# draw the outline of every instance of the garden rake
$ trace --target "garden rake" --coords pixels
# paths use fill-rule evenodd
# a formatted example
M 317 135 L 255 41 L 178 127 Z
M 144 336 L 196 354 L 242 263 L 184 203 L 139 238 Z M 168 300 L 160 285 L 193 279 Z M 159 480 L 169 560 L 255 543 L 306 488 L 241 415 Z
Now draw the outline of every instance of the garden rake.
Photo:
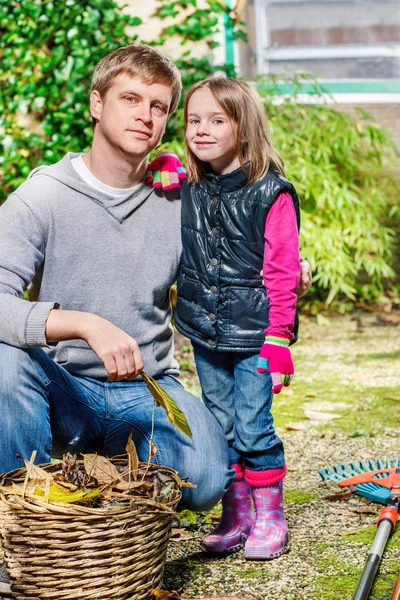
M 338 484 L 344 480 L 357 475 L 374 471 L 391 469 L 400 467 L 400 456 L 393 459 L 386 457 L 383 459 L 369 460 L 353 462 L 346 464 L 337 465 L 332 468 L 327 467 L 318 471 L 323 480 L 330 480 Z M 376 475 L 373 481 L 369 481 L 364 483 L 359 483 L 355 486 L 345 485 L 351 488 L 358 494 L 380 504 L 385 504 L 390 494 L 390 489 L 386 488 L 379 484 L 379 480 L 385 477 L 386 471 Z
M 347 465 L 336 466 L 332 469 L 319 470 L 319 473 L 323 479 L 330 479 L 338 483 L 339 487 L 348 487 L 360 495 L 386 505 L 380 512 L 377 523 L 377 532 L 370 552 L 367 558 L 355 592 L 352 600 L 367 600 L 381 560 L 388 538 L 395 529 L 399 512 L 400 492 L 400 475 L 399 458 L 392 460 L 385 457 L 384 461 L 379 458 L 376 463 L 371 460 L 366 462 L 351 463 Z

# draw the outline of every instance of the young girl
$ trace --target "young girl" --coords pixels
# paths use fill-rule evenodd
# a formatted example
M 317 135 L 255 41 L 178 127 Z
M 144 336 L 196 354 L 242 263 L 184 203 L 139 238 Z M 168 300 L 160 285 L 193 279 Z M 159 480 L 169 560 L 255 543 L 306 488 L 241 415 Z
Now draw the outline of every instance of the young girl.
M 282 480 L 286 473 L 283 444 L 274 431 L 271 409 L 273 393 L 279 393 L 283 385 L 289 385 L 294 372 L 289 346 L 297 337 L 296 290 L 300 277 L 299 248 L 299 203 L 294 187 L 283 177 L 283 163 L 269 136 L 262 104 L 256 92 L 247 83 L 225 78 L 214 78 L 197 83 L 188 93 L 185 104 L 188 179 L 182 190 L 182 231 L 183 251 L 178 286 L 176 324 L 179 331 L 191 339 L 204 400 L 225 431 L 236 479 L 224 496 L 221 522 L 215 531 L 203 540 L 204 549 L 217 553 L 231 553 L 245 546 L 245 558 L 250 559 L 268 559 L 282 555 L 288 539 L 288 532 L 282 504 Z

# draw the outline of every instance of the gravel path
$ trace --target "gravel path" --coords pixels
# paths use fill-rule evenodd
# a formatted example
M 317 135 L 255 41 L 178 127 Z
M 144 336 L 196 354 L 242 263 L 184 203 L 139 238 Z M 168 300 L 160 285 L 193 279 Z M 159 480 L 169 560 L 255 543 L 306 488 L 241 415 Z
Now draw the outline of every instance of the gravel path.
M 166 589 L 176 590 L 187 598 L 203 598 L 220 595 L 267 600 L 295 600 L 300 599 L 343 600 L 351 598 L 361 570 L 375 534 L 375 523 L 381 507 L 355 495 L 341 500 L 326 499 L 338 494 L 339 488 L 334 483 L 324 483 L 317 473 L 318 469 L 354 460 L 399 455 L 400 361 L 399 327 L 395 317 L 381 325 L 379 315 L 362 314 L 352 318 L 344 317 L 303 323 L 303 342 L 295 352 L 297 386 L 292 394 L 278 399 L 282 406 L 289 401 L 291 408 L 283 421 L 277 418 L 279 432 L 284 442 L 289 472 L 285 482 L 285 508 L 291 536 L 288 552 L 279 558 L 268 562 L 245 562 L 242 552 L 227 558 L 212 557 L 201 551 L 201 538 L 215 526 L 210 522 L 213 514 L 200 516 L 195 524 L 186 523 L 187 531 L 192 538 L 171 544 L 164 582 Z M 387 548 L 370 600 L 389 600 L 400 568 L 400 533 L 395 532 Z M 186 384 L 194 390 L 198 390 L 191 366 L 190 350 L 180 338 L 178 356 L 186 361 Z M 329 395 L 329 388 L 337 384 L 328 385 L 333 372 L 341 374 L 346 385 L 338 396 Z M 290 424 L 291 413 L 301 408 L 302 418 Z M 312 373 L 314 374 L 311 393 L 307 394 Z M 311 402 L 313 408 L 309 418 L 305 418 Z M 312 352 L 317 339 L 318 355 Z M 382 409 L 387 416 L 382 423 Z M 328 368 L 334 361 L 334 369 Z

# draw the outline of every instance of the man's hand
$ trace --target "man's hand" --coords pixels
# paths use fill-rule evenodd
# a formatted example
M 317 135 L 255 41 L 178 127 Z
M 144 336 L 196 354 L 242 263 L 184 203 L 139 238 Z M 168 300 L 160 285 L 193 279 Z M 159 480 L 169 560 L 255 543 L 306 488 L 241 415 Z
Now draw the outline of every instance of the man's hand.
M 186 170 L 176 154 L 172 153 L 161 153 L 148 165 L 146 174 L 145 183 L 148 184 L 153 183 L 154 188 L 162 188 L 166 191 L 180 187 L 186 178 Z
M 51 310 L 46 325 L 46 338 L 49 343 L 73 339 L 84 339 L 104 364 L 107 372 L 109 381 L 120 381 L 124 379 L 132 380 L 140 374 L 144 367 L 142 355 L 138 345 L 134 339 L 112 323 L 94 314 L 76 311 Z
M 300 265 L 301 271 L 300 278 L 300 282 L 298 286 L 295 291 L 298 298 L 303 296 L 310 290 L 312 283 L 312 276 L 311 269 L 310 265 L 307 260 L 300 256 Z

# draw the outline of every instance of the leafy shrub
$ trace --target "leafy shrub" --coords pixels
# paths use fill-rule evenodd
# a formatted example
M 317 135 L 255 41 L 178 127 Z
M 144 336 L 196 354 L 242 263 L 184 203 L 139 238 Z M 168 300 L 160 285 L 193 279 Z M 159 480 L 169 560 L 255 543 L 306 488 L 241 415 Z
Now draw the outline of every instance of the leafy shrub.
M 391 265 L 395 238 L 393 230 L 385 225 L 387 217 L 396 211 L 395 197 L 398 192 L 398 185 L 388 173 L 395 154 L 389 134 L 361 110 L 355 118 L 324 104 L 301 105 L 298 95 L 305 75 L 289 81 L 293 93 L 279 101 L 278 78 L 270 76 L 257 82 L 264 103 L 274 141 L 284 158 L 288 177 L 297 188 L 302 203 L 302 253 L 311 263 L 315 276 L 314 294 L 329 302 L 341 294 L 354 299 L 357 277 L 363 273 L 371 284 L 357 289 L 380 294 L 385 284 L 394 274 Z M 3 0 L 0 4 L 0 56 L 2 67 L 0 81 L 0 202 L 25 179 L 31 169 L 40 164 L 57 162 L 67 151 L 84 151 L 90 146 L 92 135 L 88 93 L 93 66 L 106 54 L 122 45 L 130 44 L 138 37 L 126 32 L 140 24 L 140 19 L 126 15 L 114 0 L 69 0 L 57 3 L 50 0 Z M 184 49 L 187 41 L 206 41 L 210 50 L 214 46 L 213 37 L 223 18 L 235 37 L 243 37 L 240 20 L 218 0 L 208 0 L 208 10 L 198 8 L 196 0 L 158 0 L 157 15 L 162 18 L 180 15 L 174 24 L 167 26 L 155 44 L 161 45 L 169 35 L 180 35 L 184 51 L 177 64 L 181 70 L 185 89 L 217 71 L 223 71 L 229 76 L 235 76 L 233 65 L 213 65 L 208 55 L 198 57 Z M 169 121 L 164 144 L 184 159 L 183 115 L 181 108 Z M 314 94 L 320 94 L 324 91 L 314 82 Z
M 104 56 L 120 46 L 132 43 L 138 36 L 127 34 L 127 27 L 140 25 L 141 19 L 124 14 L 115 0 L 87 0 L 83 3 L 75 0 L 64 0 L 60 2 L 45 0 L 26 0 L 19 2 L 12 0 L 3 0 L 0 4 L 0 54 L 2 69 L 0 91 L 0 177 L 1 190 L 0 202 L 26 178 L 32 168 L 40 164 L 56 162 L 68 151 L 81 151 L 89 147 L 92 136 L 88 97 L 93 66 Z
M 285 161 L 287 176 L 294 184 L 301 199 L 302 222 L 301 241 L 302 254 L 310 261 L 314 274 L 314 280 L 320 288 L 329 292 L 325 297 L 328 305 L 339 293 L 354 299 L 356 279 L 359 274 L 365 273 L 376 288 L 382 288 L 383 282 L 395 276 L 391 263 L 395 241 L 394 231 L 385 225 L 388 216 L 395 212 L 399 186 L 390 172 L 396 155 L 395 148 L 388 132 L 375 122 L 371 116 L 359 108 L 356 118 L 327 104 L 301 104 L 298 97 L 305 75 L 296 75 L 292 81 L 292 94 L 276 103 L 277 78 L 272 77 L 259 81 L 259 88 L 263 98 L 273 138 Z M 321 96 L 324 91 L 314 80 L 313 93 Z

